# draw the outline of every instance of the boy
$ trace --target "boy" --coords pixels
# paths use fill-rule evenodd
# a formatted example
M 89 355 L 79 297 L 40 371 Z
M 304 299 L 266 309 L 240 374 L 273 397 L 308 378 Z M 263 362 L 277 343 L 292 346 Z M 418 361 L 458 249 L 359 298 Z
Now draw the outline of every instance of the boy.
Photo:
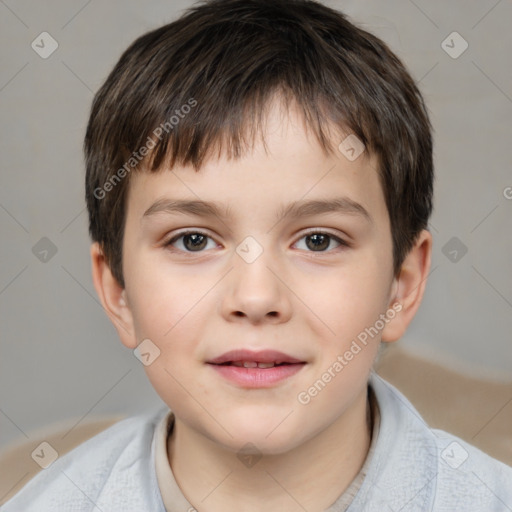
M 428 428 L 408 400 L 371 371 L 381 343 L 400 339 L 421 302 L 429 269 L 432 240 L 426 226 L 431 212 L 433 175 L 431 129 L 423 100 L 410 75 L 382 41 L 353 25 L 341 13 L 309 0 L 213 0 L 192 8 L 185 16 L 136 40 L 121 58 L 95 98 L 86 135 L 86 195 L 92 240 L 91 252 L 94 286 L 124 345 L 139 354 L 150 381 L 169 408 L 121 421 L 57 460 L 4 506 L 5 511 L 95 510 L 110 511 L 430 511 L 512 511 L 512 469 L 445 432 Z

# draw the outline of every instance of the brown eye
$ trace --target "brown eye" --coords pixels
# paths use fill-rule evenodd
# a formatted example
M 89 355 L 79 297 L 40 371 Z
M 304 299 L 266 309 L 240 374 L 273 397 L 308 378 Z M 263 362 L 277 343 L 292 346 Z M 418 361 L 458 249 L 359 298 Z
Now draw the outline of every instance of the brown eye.
M 193 231 L 180 233 L 164 244 L 167 248 L 171 246 L 183 252 L 202 252 L 206 247 L 208 243 L 208 239 L 212 241 L 215 248 L 216 245 L 210 237 L 204 233 Z
M 306 244 L 309 248 L 313 250 L 324 251 L 328 248 L 330 241 L 330 236 L 323 234 L 315 234 L 311 235 L 305 236 L 306 240 Z
M 309 252 L 332 252 L 332 250 L 327 250 L 333 241 L 336 244 L 333 249 L 335 249 L 341 246 L 348 246 L 348 244 L 340 238 L 329 233 L 317 231 L 312 231 L 301 238 L 297 245 L 300 241 L 304 240 L 305 250 Z M 302 249 L 304 247 L 298 247 Z
M 195 251 L 203 249 L 206 245 L 207 238 L 203 235 L 199 234 L 188 234 L 183 237 L 184 241 L 184 245 L 188 250 Z

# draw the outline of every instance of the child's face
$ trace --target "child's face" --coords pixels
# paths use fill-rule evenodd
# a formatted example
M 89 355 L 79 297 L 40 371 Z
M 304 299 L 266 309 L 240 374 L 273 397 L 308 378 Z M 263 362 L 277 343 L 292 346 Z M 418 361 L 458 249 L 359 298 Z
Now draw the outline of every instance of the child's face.
M 301 445 L 366 401 L 366 382 L 383 333 L 367 337 L 368 343 L 349 359 L 344 356 L 360 333 L 369 328 L 391 307 L 396 289 L 393 273 L 392 242 L 388 213 L 376 169 L 377 161 L 361 156 L 351 163 L 341 152 L 327 157 L 311 135 L 307 137 L 300 117 L 292 112 L 288 118 L 273 108 L 266 130 L 267 154 L 259 140 L 253 152 L 238 160 L 209 160 L 197 174 L 191 167 L 133 175 L 129 190 L 123 252 L 126 302 L 130 312 L 134 335 L 120 332 L 123 342 L 132 348 L 148 337 L 162 352 L 145 370 L 157 392 L 184 424 L 215 442 L 234 450 L 251 441 L 263 452 L 278 453 Z M 304 362 L 292 376 L 264 385 L 248 385 L 231 380 L 208 362 L 230 350 L 243 348 L 250 350 L 275 349 Z M 155 202 L 181 200 L 216 202 L 225 217 L 161 211 L 143 215 Z M 294 202 L 322 201 L 340 199 L 361 206 L 334 212 L 284 217 L 279 212 Z M 308 391 L 329 367 L 333 376 L 318 393 Z M 207 234 L 208 238 L 178 238 L 171 247 L 164 244 L 185 230 Z M 318 236 L 306 237 L 311 227 Z M 335 236 L 349 245 L 340 245 Z M 334 238 L 320 237 L 325 232 Z

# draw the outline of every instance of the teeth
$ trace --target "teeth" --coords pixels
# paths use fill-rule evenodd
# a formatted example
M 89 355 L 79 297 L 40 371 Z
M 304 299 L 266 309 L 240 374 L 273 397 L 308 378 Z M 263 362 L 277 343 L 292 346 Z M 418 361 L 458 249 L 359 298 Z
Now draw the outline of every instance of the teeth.
M 269 368 L 274 367 L 277 363 L 272 362 L 268 363 L 259 362 L 251 361 L 233 361 L 231 364 L 234 366 L 240 367 L 251 368 Z

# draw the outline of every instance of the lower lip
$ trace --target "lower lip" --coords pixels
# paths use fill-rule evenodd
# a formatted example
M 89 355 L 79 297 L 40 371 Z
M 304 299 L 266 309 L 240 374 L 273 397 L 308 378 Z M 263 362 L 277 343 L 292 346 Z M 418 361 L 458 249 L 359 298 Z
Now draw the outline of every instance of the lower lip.
M 229 365 L 224 365 L 210 364 L 210 366 L 222 376 L 228 380 L 240 386 L 248 388 L 264 388 L 269 387 L 294 375 L 300 371 L 305 365 L 305 363 L 298 363 L 264 368 L 248 368 Z

